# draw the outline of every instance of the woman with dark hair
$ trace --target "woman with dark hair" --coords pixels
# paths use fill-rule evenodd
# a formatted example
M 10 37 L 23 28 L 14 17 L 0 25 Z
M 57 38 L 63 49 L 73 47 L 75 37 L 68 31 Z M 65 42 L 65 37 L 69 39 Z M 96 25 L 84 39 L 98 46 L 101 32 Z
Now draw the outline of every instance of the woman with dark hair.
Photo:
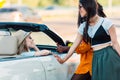
M 77 68 L 71 79 L 72 80 L 91 80 L 91 73 L 92 75 L 91 71 L 92 59 L 93 54 L 92 56 L 92 52 L 93 53 L 91 48 L 89 51 L 87 51 L 89 46 L 89 45 L 86 46 L 87 43 L 86 43 L 82 41 L 80 45 L 79 46 L 79 53 L 76 48 L 77 55 L 78 54 L 80 54 L 81 58 L 80 59 L 80 63 Z M 70 45 L 68 43 L 68 46 L 64 46 L 57 44 L 57 51 L 60 52 L 67 52 L 69 49 L 71 44 L 71 41 L 70 43 L 69 41 Z M 97 12 L 98 10 L 97 14 L 102 17 L 106 17 L 106 16 L 103 11 L 103 7 L 97 2 L 96 1 L 97 5 Z M 81 17 L 80 15 L 80 11 L 78 14 L 78 29 L 80 25 L 81 24 L 86 21 L 86 18 L 85 17 Z M 79 7 L 80 9 L 80 6 Z
M 80 63 L 77 68 L 71 79 L 72 80 L 91 80 L 92 70 L 91 71 L 92 59 L 92 55 L 93 57 L 92 52 L 93 54 L 92 49 L 86 52 L 86 51 L 88 48 L 87 49 L 84 47 L 86 43 L 82 42 L 81 43 L 79 46 L 81 46 L 79 48 L 80 52 L 78 52 L 76 51 L 77 54 L 80 54 L 81 58 L 80 59 Z M 60 52 L 67 52 L 69 49 L 71 44 L 71 42 L 67 42 L 70 43 L 70 46 L 69 44 L 66 46 L 64 46 L 57 44 L 57 51 Z M 98 10 L 98 15 L 102 17 L 106 17 L 106 15 L 104 14 L 102 6 L 97 2 L 98 6 L 97 12 Z M 85 23 L 86 18 L 82 18 L 80 15 L 80 12 L 78 15 L 78 29 L 81 23 L 82 24 L 84 21 Z
M 77 47 L 81 42 L 83 39 L 86 43 L 90 43 L 92 48 L 93 48 L 93 53 L 92 70 L 92 80 L 120 80 L 120 75 L 119 77 L 120 71 L 120 47 L 117 40 L 115 29 L 114 27 L 115 27 L 109 19 L 102 17 L 99 16 L 99 11 L 97 12 L 96 10 L 98 6 L 96 5 L 96 1 L 94 0 L 80 0 L 79 9 L 80 7 L 80 16 L 82 17 L 86 17 L 86 21 L 81 24 L 80 25 L 76 39 L 73 44 L 69 50 L 67 55 L 62 59 L 59 56 L 55 55 L 54 55 L 56 58 L 61 64 L 68 60 L 73 53 Z

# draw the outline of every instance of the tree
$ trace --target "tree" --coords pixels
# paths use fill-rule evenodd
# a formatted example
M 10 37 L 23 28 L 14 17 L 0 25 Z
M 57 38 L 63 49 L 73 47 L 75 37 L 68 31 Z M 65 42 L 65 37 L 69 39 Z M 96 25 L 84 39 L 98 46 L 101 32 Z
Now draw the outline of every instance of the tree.
M 53 0 L 39 0 L 38 5 L 39 6 L 46 6 L 53 5 Z

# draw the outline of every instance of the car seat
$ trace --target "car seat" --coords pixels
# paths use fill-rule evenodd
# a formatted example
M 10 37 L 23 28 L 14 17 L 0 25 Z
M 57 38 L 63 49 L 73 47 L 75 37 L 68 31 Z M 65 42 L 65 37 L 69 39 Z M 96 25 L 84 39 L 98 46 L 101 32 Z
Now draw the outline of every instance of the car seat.
M 8 56 L 15 55 L 17 52 L 17 41 L 16 37 L 9 35 L 11 36 L 7 35 L 9 36 L 0 35 L 0 56 Z

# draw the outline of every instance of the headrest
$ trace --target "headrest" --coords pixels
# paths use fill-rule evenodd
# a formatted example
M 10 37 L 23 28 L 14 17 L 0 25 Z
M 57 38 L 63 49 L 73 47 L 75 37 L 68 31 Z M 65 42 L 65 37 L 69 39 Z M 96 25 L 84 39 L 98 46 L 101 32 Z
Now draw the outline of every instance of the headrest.
M 17 41 L 16 37 L 12 36 L 0 36 L 0 56 L 4 56 L 7 55 L 10 56 L 8 55 L 13 55 L 17 53 Z

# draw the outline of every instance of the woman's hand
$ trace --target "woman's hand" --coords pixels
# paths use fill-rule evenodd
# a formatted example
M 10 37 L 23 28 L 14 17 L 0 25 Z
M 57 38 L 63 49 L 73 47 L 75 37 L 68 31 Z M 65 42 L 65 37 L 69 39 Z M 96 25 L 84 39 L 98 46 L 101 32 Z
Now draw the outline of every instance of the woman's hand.
M 64 62 L 58 55 L 54 54 L 53 53 L 54 56 L 60 64 L 63 64 Z
M 46 55 L 51 54 L 51 51 L 47 50 L 41 50 L 39 51 L 40 55 Z
M 68 51 L 70 47 L 66 46 L 63 46 L 57 43 L 57 51 L 61 53 L 63 52 L 67 52 Z

